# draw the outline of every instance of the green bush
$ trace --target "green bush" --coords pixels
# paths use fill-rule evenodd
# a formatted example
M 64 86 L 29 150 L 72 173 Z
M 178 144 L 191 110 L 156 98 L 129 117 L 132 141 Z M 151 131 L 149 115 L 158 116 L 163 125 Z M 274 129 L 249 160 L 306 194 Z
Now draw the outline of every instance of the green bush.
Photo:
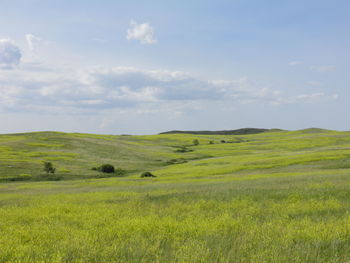
M 177 164 L 179 164 L 187 162 L 184 158 L 181 158 L 177 159 L 171 159 L 165 162 L 166 165 Z
M 140 177 L 142 178 L 147 177 L 157 177 L 154 175 L 150 172 L 143 172 Z
M 95 171 L 98 171 L 104 173 L 113 174 L 115 174 L 110 176 L 118 175 L 116 176 L 122 176 L 126 174 L 126 171 L 124 169 L 120 168 L 114 168 L 114 166 L 110 164 L 104 164 L 98 167 L 92 167 L 91 169 Z M 106 176 L 101 176 L 104 177 Z M 101 177 L 100 175 L 99 177 Z M 108 177 L 110 177 L 109 175 Z
M 199 145 L 199 140 L 198 139 L 194 139 L 192 142 L 194 146 L 195 144 L 195 146 Z
M 106 173 L 114 173 L 115 171 L 115 169 L 113 165 L 109 164 L 104 164 L 100 166 L 98 170 L 101 172 Z
M 186 148 L 188 147 L 182 146 L 180 147 L 178 147 L 180 148 L 174 151 L 177 153 L 182 153 L 191 152 L 194 150 L 190 149 Z

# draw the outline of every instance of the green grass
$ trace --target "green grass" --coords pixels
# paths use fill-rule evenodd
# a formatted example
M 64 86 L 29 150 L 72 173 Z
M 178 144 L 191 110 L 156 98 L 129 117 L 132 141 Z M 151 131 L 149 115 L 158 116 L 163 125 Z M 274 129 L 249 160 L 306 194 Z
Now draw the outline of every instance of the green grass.
M 240 136 L 220 136 L 179 134 L 146 136 L 122 136 L 44 132 L 0 136 L 0 203 L 0 262 L 316 262 L 350 262 L 350 132 L 339 132 L 315 129 L 294 132 L 282 131 Z M 122 177 L 105 178 L 90 169 L 103 163 L 109 163 L 127 170 L 127 175 Z M 48 181 L 42 170 L 42 161 L 52 160 L 62 181 Z M 151 170 L 157 178 L 140 178 L 140 172 Z M 180 153 L 176 151 L 181 146 L 193 151 Z M 195 138 L 201 143 L 197 146 L 191 145 Z M 232 143 L 220 143 L 221 139 Z M 10 182 L 11 178 L 17 178 L 16 182 Z

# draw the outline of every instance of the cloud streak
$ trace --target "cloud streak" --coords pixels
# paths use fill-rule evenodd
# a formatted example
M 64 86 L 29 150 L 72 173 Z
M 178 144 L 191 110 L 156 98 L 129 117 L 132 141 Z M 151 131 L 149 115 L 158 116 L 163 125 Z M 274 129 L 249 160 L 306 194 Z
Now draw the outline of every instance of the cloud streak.
M 333 65 L 322 65 L 318 66 L 313 66 L 312 65 L 311 70 L 316 71 L 321 73 L 334 72 L 336 69 L 337 68 Z
M 299 61 L 292 61 L 288 63 L 288 65 L 293 66 L 297 66 L 303 64 L 303 62 Z

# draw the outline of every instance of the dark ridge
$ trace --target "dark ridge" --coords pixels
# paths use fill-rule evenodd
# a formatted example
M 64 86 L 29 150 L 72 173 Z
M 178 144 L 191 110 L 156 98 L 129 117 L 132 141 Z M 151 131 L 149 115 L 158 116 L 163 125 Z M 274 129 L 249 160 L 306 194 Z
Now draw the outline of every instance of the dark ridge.
M 160 134 L 187 134 L 206 135 L 239 135 L 256 134 L 271 131 L 283 131 L 279 129 L 270 129 L 250 128 L 241 128 L 243 129 L 232 130 L 212 131 L 182 131 L 176 130 L 159 133 Z

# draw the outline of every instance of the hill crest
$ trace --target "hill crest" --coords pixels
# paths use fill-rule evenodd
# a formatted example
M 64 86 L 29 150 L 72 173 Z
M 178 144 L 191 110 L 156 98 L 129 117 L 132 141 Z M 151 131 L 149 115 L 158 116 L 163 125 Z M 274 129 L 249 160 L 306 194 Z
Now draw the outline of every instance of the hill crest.
M 272 129 L 254 128 L 240 128 L 242 129 L 230 130 L 208 131 L 209 130 L 195 131 L 187 131 L 175 130 L 159 133 L 160 134 L 190 134 L 209 135 L 238 135 L 255 134 L 272 131 L 283 131 L 280 129 Z

